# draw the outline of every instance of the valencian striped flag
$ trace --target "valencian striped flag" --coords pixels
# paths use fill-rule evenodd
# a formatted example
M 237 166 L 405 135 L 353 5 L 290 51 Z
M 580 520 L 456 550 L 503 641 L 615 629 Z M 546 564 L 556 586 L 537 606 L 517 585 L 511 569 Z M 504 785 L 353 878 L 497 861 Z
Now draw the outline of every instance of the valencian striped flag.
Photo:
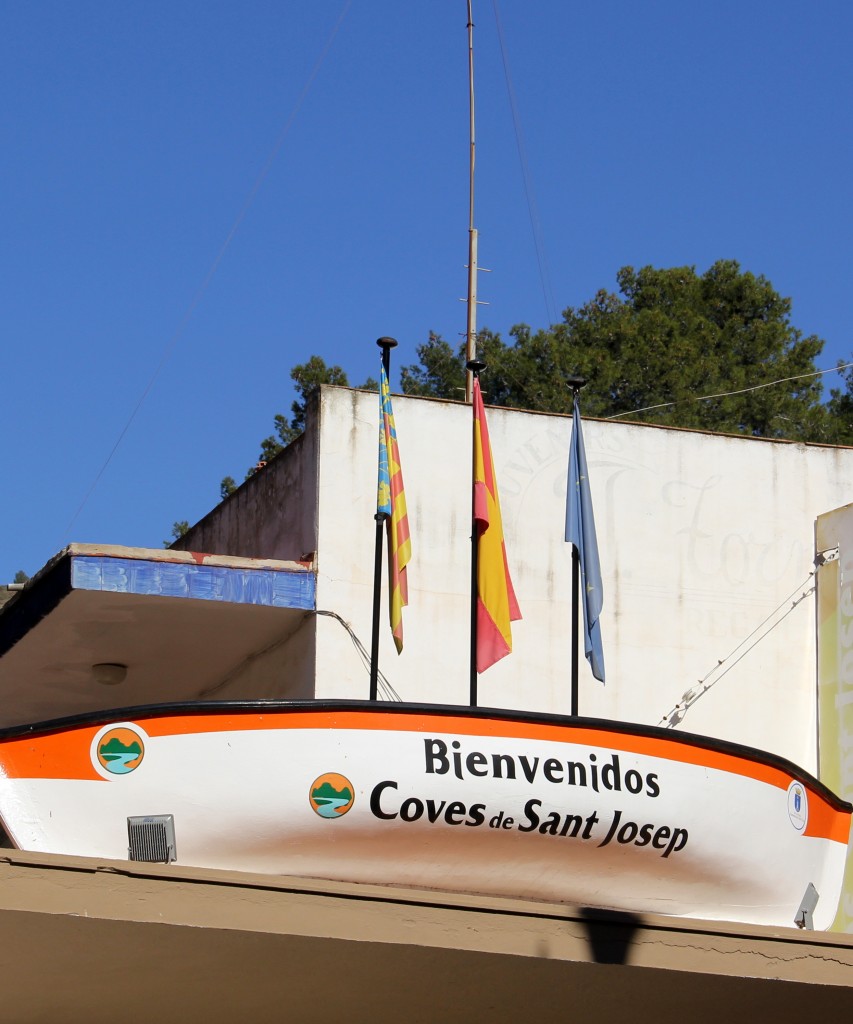
M 408 604 L 407 583 L 407 565 L 411 557 L 411 545 L 403 480 L 386 366 L 383 359 L 381 364 L 380 393 L 379 466 L 377 501 L 377 512 L 386 516 L 388 536 L 389 590 L 390 620 L 393 638 L 399 654 L 403 648 L 402 608 Z
M 498 493 L 486 420 L 479 381 L 475 376 L 473 385 L 474 437 L 474 525 L 478 546 L 477 569 L 477 634 L 476 667 L 478 673 L 483 672 L 512 651 L 511 622 L 522 618 L 515 595 L 507 563 Z
M 585 653 L 595 677 L 604 683 L 605 675 L 603 650 L 599 618 L 603 604 L 602 580 L 585 452 L 581 427 L 579 404 L 575 397 L 568 475 L 565 540 L 575 546 L 578 552 L 580 569 L 581 601 L 583 608 Z

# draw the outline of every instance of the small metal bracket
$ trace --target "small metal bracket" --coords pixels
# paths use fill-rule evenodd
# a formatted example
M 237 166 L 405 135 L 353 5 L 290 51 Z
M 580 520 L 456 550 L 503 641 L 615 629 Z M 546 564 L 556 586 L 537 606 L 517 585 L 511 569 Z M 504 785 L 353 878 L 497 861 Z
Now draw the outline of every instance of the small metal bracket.
M 798 928 L 812 930 L 814 926 L 813 923 L 813 912 L 819 900 L 819 895 L 814 885 L 810 882 L 806 889 L 794 919 L 794 922 Z
M 839 546 L 817 553 L 815 557 L 815 565 L 819 568 L 826 563 L 839 560 L 840 551 Z

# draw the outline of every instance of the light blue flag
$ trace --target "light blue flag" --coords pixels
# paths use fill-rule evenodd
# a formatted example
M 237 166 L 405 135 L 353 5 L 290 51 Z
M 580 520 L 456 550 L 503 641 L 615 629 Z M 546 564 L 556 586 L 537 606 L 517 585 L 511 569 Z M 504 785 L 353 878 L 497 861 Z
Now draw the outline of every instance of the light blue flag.
M 604 683 L 605 676 L 604 661 L 599 619 L 603 603 L 603 592 L 599 557 L 578 401 L 575 397 L 568 475 L 565 540 L 578 549 L 580 568 L 581 598 L 583 608 L 585 653 L 595 677 Z

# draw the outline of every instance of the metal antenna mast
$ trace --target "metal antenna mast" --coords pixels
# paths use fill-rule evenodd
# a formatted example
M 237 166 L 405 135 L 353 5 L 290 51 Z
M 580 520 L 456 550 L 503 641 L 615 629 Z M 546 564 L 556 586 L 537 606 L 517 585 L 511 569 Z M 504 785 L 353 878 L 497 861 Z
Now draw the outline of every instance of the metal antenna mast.
M 469 236 L 466 352 L 466 363 L 476 360 L 476 317 L 477 295 L 477 233 L 474 223 L 474 181 L 475 159 L 475 117 L 474 96 L 473 23 L 472 0 L 467 0 L 468 21 L 469 109 L 470 148 L 469 163 Z M 466 402 L 471 403 L 473 391 L 473 374 L 469 369 L 466 373 Z

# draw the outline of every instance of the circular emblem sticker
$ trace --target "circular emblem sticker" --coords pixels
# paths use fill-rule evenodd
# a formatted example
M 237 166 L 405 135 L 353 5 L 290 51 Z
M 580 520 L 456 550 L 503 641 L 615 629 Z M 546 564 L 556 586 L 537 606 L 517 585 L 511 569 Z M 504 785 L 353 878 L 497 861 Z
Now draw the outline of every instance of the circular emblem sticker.
M 788 815 L 791 823 L 798 832 L 804 832 L 808 819 L 808 802 L 806 790 L 800 782 L 795 781 L 790 784 L 787 794 L 787 803 Z
M 315 780 L 309 790 L 309 801 L 313 810 L 321 817 L 333 819 L 341 817 L 350 810 L 354 802 L 354 789 L 350 781 L 344 776 L 337 773 L 330 772 L 322 775 Z
M 128 723 L 109 726 L 97 733 L 92 743 L 91 754 L 93 765 L 104 778 L 113 776 L 129 774 L 138 768 L 144 758 L 146 735 L 135 725 Z

